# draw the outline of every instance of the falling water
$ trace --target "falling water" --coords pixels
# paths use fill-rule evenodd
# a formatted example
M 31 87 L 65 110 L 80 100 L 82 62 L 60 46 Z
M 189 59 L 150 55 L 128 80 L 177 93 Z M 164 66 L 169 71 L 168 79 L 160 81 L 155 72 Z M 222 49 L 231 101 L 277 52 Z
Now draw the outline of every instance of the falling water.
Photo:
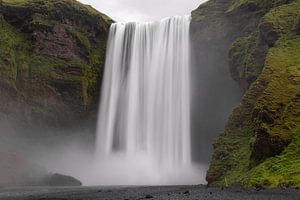
M 199 179 L 195 180 L 195 176 L 191 174 L 192 169 L 190 131 L 190 76 L 189 72 L 190 62 L 190 52 L 189 36 L 190 16 L 168 18 L 158 22 L 132 23 L 113 23 L 110 29 L 99 115 L 96 158 L 99 163 L 98 167 L 100 176 L 97 184 L 117 185 L 140 184 L 179 184 L 200 183 Z

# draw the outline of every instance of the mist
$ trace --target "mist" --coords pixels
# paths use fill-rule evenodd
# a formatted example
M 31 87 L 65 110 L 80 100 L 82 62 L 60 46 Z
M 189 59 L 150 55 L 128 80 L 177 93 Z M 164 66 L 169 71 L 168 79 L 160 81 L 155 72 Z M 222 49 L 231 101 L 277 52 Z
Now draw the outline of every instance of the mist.
M 120 154 L 115 154 L 114 156 L 99 160 L 91 149 L 93 148 L 86 143 L 82 142 L 83 137 L 51 137 L 45 138 L 38 144 L 32 139 L 24 138 L 21 134 L 6 136 L 1 133 L 0 139 L 1 143 L 0 154 L 1 163 L 0 166 L 1 177 L 0 186 L 40 186 L 45 185 L 44 180 L 52 174 L 57 173 L 71 176 L 80 180 L 84 186 L 106 186 L 113 185 L 117 186 L 124 185 L 180 185 L 205 183 L 198 180 L 205 180 L 205 170 L 203 166 L 197 165 L 186 168 L 177 168 L 175 167 L 171 170 L 161 171 L 159 166 L 155 165 L 152 159 L 142 154 L 138 156 L 131 157 Z M 7 174 L 15 173 L 15 179 L 11 183 L 11 177 L 6 175 Z M 66 132 L 58 132 L 62 135 L 67 135 Z M 10 169 L 2 168 L 8 165 Z
M 64 131 L 54 132 L 49 131 L 46 135 L 44 131 L 38 130 L 28 130 L 25 132 L 20 131 L 15 127 L 11 125 L 16 122 L 2 121 L 0 129 L 0 157 L 1 161 L 0 166 L 0 175 L 1 179 L 0 183 L 0 187 L 7 186 L 40 186 L 47 185 L 46 181 L 52 174 L 56 173 L 78 177 L 83 176 L 83 172 L 87 169 L 92 160 L 93 145 L 86 143 L 84 138 L 75 134 L 70 136 L 70 131 Z M 29 131 L 30 135 L 25 133 Z
M 204 22 L 204 26 L 197 27 L 197 24 L 192 25 L 191 33 L 192 47 L 191 63 L 192 61 L 191 72 L 191 119 L 193 158 L 196 162 L 201 163 L 208 167 L 213 151 L 213 144 L 219 134 L 223 132 L 230 115 L 235 107 L 239 105 L 243 92 L 236 81 L 234 81 L 230 73 L 229 67 L 228 48 L 232 42 L 232 35 L 226 36 L 219 38 L 219 33 L 212 34 L 213 27 L 208 27 Z

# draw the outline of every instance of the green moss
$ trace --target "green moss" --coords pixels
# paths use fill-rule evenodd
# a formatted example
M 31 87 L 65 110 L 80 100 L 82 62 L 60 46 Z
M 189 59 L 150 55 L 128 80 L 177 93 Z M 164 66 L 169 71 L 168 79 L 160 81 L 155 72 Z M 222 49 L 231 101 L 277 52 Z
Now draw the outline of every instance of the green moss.
M 1 15 L 0 17 L 0 59 L 1 77 L 1 81 L 13 86 L 14 82 L 17 78 L 18 72 L 24 68 L 27 68 L 27 66 L 22 64 L 27 62 L 27 58 L 26 53 L 30 47 L 30 43 L 27 41 L 25 36 L 21 34 L 5 21 Z
M 275 27 L 280 27 L 281 33 L 273 48 L 270 48 L 267 52 L 263 69 L 258 75 L 258 79 L 254 82 L 246 92 L 240 105 L 232 114 L 230 118 L 225 131 L 218 139 L 215 145 L 215 149 L 213 158 L 208 175 L 211 185 L 226 186 L 238 182 L 250 187 L 254 186 L 277 187 L 281 186 L 290 187 L 299 187 L 300 183 L 300 155 L 299 151 L 300 103 L 299 99 L 300 89 L 300 36 L 296 32 L 294 27 L 299 17 L 299 0 L 290 4 L 281 6 L 271 10 L 262 20 L 271 20 Z M 237 69 L 235 77 L 243 77 L 248 66 L 258 66 L 259 60 L 257 56 L 253 56 L 253 49 L 260 49 L 255 46 L 260 39 L 260 34 L 255 30 L 252 34 L 247 37 L 240 38 L 233 44 L 232 49 L 231 56 Z
M 89 39 L 86 35 L 87 34 L 80 33 L 82 32 L 72 30 L 67 28 L 67 31 L 82 45 L 89 53 L 91 49 L 91 45 Z
M 263 68 L 264 64 L 264 58 L 267 51 L 267 47 L 261 40 L 258 32 L 255 32 L 250 35 L 246 37 L 242 37 L 237 39 L 231 46 L 229 55 L 230 59 L 230 70 L 233 78 L 237 81 L 241 83 L 241 85 L 245 85 L 246 89 L 255 81 L 260 74 Z
M 254 10 L 258 10 L 262 11 L 263 10 L 267 10 L 278 5 L 282 4 L 282 1 L 280 0 L 234 0 L 231 5 L 227 11 L 227 12 L 231 12 L 239 8 L 244 8 Z
M 263 19 L 264 22 L 267 23 L 273 24 L 273 27 L 276 32 L 284 33 L 288 33 L 295 29 L 300 15 L 300 0 L 293 2 L 290 4 L 284 5 L 273 9 L 269 12 L 267 13 Z
M 264 162 L 252 170 L 248 174 L 245 178 L 244 184 L 249 187 L 255 186 L 274 187 L 288 187 L 299 188 L 300 186 L 300 133 L 299 129 L 294 129 L 292 130 L 294 137 L 291 143 L 284 151 L 281 155 L 268 159 Z
M 23 6 L 27 5 L 28 1 L 26 0 L 2 0 L 3 5 L 12 6 Z
M 256 109 L 266 109 L 277 114 L 277 116 L 274 123 L 265 126 L 268 126 L 270 137 L 279 137 L 284 140 L 291 140 L 292 135 L 289 127 L 294 128 L 300 121 L 296 114 L 300 112 L 300 108 L 295 107 L 296 102 L 295 101 L 296 96 L 300 91 L 299 87 L 300 79 L 297 75 L 297 70 L 300 65 L 300 37 L 296 36 L 292 37 L 287 36 L 281 38 L 277 43 L 275 48 L 270 50 L 267 57 L 265 71 L 261 78 L 269 79 L 269 83 L 264 95 L 258 99 Z
M 71 8 L 73 11 L 82 13 L 86 13 L 86 15 L 93 16 L 98 16 L 102 17 L 106 24 L 107 23 L 111 23 L 112 21 L 109 17 L 99 12 L 95 9 L 88 5 L 83 4 L 76 0 L 26 0 L 2 0 L 4 6 L 26 7 L 33 7 L 33 8 L 37 6 L 43 7 L 48 10 L 48 11 L 57 9 L 60 5 L 63 5 Z
M 86 106 L 90 105 L 92 100 L 92 96 L 89 90 L 92 86 L 96 85 L 97 79 L 96 79 L 97 77 L 93 72 L 92 68 L 87 65 L 84 70 L 84 76 L 82 78 L 82 83 L 83 101 L 85 106 Z
M 216 13 L 213 10 L 212 12 L 212 8 L 218 8 L 218 5 L 216 4 L 220 3 L 216 0 L 210 0 L 200 5 L 200 7 L 192 12 L 192 18 L 194 22 L 198 22 L 199 23 L 203 21 L 205 19 L 213 19 L 214 23 L 216 23 L 219 21 L 216 18 L 218 17 Z
M 220 186 L 228 186 L 232 184 L 237 182 L 241 182 L 243 175 L 249 171 L 250 158 L 251 154 L 251 150 L 250 146 L 253 141 L 254 129 L 249 127 L 243 130 L 241 135 L 237 135 L 229 133 L 226 133 L 220 136 L 217 141 L 214 145 L 218 148 L 219 155 L 214 155 L 216 160 L 213 162 L 208 173 L 210 173 L 216 170 L 220 170 L 220 174 L 217 175 L 221 176 L 218 181 L 216 181 L 211 185 Z M 224 174 L 227 170 L 229 173 Z
M 44 16 L 40 15 L 35 15 L 32 20 L 31 23 L 31 25 L 36 26 L 43 26 L 50 27 L 54 26 L 57 22 L 54 20 L 50 20 L 45 18 Z
M 226 141 L 222 136 L 218 139 L 220 144 L 233 149 L 230 153 L 226 154 L 227 158 L 220 165 L 230 164 L 230 167 L 224 175 L 217 181 L 213 184 L 224 185 L 238 182 L 242 182 L 247 186 L 258 186 L 277 187 L 283 185 L 290 187 L 298 187 L 300 183 L 299 180 L 299 164 L 300 157 L 298 151 L 292 153 L 294 149 L 299 143 L 299 131 L 300 119 L 300 102 L 297 96 L 300 92 L 300 77 L 298 76 L 300 63 L 300 37 L 296 36 L 288 39 L 283 37 L 278 41 L 276 46 L 270 50 L 267 57 L 265 69 L 259 78 L 258 82 L 268 82 L 264 89 L 252 106 L 260 113 L 269 113 L 273 118 L 273 122 L 262 122 L 260 115 L 254 115 L 245 107 L 247 104 L 242 104 L 243 115 L 249 115 L 248 118 L 242 119 L 246 126 L 242 126 L 241 135 L 230 134 L 225 135 Z M 257 166 L 252 166 L 250 157 L 253 152 L 250 148 L 253 145 L 251 141 L 256 139 L 245 131 L 249 123 L 257 126 L 253 129 L 253 133 L 262 128 L 267 131 L 268 140 L 278 144 L 287 143 L 292 143 L 279 156 L 265 160 L 260 161 L 261 163 Z M 249 95 L 256 90 L 257 84 L 253 84 L 244 98 L 252 98 Z M 217 151 L 224 153 L 224 150 L 219 147 Z M 221 166 L 215 169 L 210 170 L 222 170 Z M 235 128 L 230 128 L 226 131 L 235 130 Z M 276 173 L 272 172 L 277 167 Z M 239 140 L 238 144 L 234 143 Z M 229 139 L 229 144 L 226 143 Z

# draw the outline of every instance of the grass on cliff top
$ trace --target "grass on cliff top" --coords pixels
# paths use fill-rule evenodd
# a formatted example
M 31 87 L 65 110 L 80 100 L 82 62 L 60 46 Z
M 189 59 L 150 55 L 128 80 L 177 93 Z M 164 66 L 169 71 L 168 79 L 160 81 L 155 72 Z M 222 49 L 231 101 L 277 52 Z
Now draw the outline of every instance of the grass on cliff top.
M 234 0 L 232 3 L 232 4 L 227 11 L 227 12 L 231 12 L 241 7 L 248 8 L 246 9 L 259 10 L 267 10 L 273 7 L 275 7 L 283 3 L 281 0 Z M 293 1 L 298 1 L 296 0 L 295 0 Z M 292 1 L 294 0 L 290 0 Z
M 8 6 L 24 7 L 28 7 L 38 5 L 44 5 L 49 9 L 54 9 L 56 5 L 60 4 L 64 4 L 70 6 L 76 10 L 77 11 L 84 12 L 90 15 L 95 16 L 101 16 L 104 21 L 109 24 L 110 23 L 112 22 L 111 18 L 106 15 L 102 13 L 101 13 L 92 7 L 92 6 L 84 4 L 76 0 L 2 0 L 3 4 L 3 5 Z

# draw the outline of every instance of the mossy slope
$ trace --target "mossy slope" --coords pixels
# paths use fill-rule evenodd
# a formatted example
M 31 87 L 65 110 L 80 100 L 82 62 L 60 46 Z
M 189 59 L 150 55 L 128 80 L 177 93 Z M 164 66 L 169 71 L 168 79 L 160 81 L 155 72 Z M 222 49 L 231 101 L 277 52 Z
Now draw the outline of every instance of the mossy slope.
M 300 75 L 300 37 L 298 29 L 300 10 L 300 1 L 279 1 L 237 0 L 222 4 L 224 11 L 210 14 L 204 12 L 224 1 L 218 0 L 212 0 L 194 12 L 194 20 L 204 23 L 207 15 L 212 16 L 210 22 L 218 24 L 223 16 L 227 21 L 227 28 L 223 29 L 223 35 L 232 35 L 231 42 L 231 47 L 228 51 L 230 60 L 230 70 L 233 78 L 239 82 L 245 93 L 240 105 L 234 110 L 230 117 L 224 132 L 218 137 L 214 144 L 214 153 L 207 178 L 210 185 L 227 186 L 236 183 L 241 183 L 246 186 L 271 187 L 285 186 L 290 187 L 300 187 L 299 171 L 300 167 L 299 141 L 300 133 Z M 237 22 L 237 18 L 241 23 Z

